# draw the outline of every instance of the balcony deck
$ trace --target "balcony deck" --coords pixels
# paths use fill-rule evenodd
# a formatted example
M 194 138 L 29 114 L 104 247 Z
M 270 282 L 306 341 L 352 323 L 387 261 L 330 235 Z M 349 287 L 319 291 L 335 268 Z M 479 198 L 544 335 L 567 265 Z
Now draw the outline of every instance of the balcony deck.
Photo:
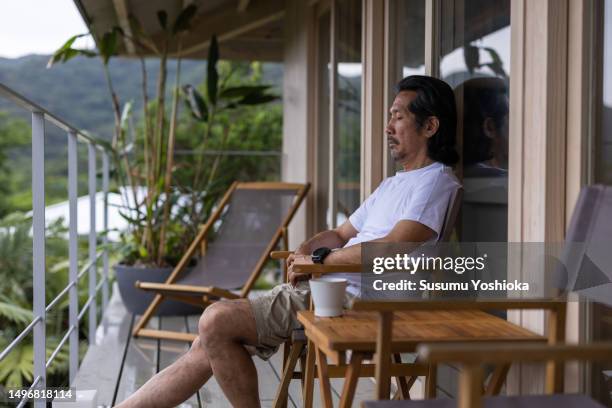
M 97 400 L 98 406 L 112 406 L 122 401 L 135 391 L 153 375 L 173 362 L 188 349 L 188 344 L 174 341 L 143 339 L 135 339 L 130 336 L 134 316 L 125 311 L 116 287 L 103 320 L 97 331 L 97 344 L 89 347 L 73 385 L 79 390 L 94 389 L 98 391 Z M 278 353 L 267 362 L 255 357 L 254 361 L 258 372 L 260 397 L 262 407 L 271 407 L 281 372 L 282 353 Z M 231 407 L 213 377 L 204 387 L 181 406 L 190 407 Z M 152 327 L 187 332 L 192 332 L 196 329 L 199 316 L 165 317 L 152 319 Z M 374 382 L 370 379 L 364 378 L 359 380 L 354 406 L 358 407 L 361 401 L 371 399 L 374 394 Z M 299 381 L 293 380 L 290 389 L 289 407 L 301 407 L 301 399 Z M 332 380 L 334 404 L 338 402 L 343 380 Z M 315 383 L 315 406 L 320 406 L 318 391 L 318 384 Z

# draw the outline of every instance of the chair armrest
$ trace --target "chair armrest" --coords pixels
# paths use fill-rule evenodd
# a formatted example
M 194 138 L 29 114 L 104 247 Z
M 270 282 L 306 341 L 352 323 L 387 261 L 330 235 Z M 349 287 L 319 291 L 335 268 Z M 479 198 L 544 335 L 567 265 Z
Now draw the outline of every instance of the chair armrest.
M 142 282 L 138 281 L 134 283 L 136 288 L 146 291 L 151 291 L 161 293 L 181 293 L 195 295 L 212 295 L 220 298 L 233 299 L 239 299 L 240 296 L 228 290 L 212 286 L 199 286 L 193 285 L 171 284 L 148 282 Z
M 298 273 L 311 274 L 341 273 L 360 273 L 362 270 L 362 264 L 308 264 L 306 265 L 293 265 L 293 271 Z
M 270 253 L 270 257 L 273 259 L 284 259 L 288 258 L 292 253 L 293 255 L 293 251 L 273 251 Z

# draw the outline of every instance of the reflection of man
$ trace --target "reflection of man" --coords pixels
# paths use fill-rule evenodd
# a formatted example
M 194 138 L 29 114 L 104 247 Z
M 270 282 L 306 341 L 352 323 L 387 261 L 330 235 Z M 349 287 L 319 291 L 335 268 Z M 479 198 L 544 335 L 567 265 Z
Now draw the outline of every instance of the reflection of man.
M 502 79 L 490 77 L 483 77 L 468 80 L 459 86 L 456 91 L 460 96 L 463 92 L 463 147 L 464 173 L 465 177 L 507 177 L 508 149 L 508 99 L 506 85 Z
M 464 183 L 465 191 L 462 210 L 462 240 L 474 242 L 503 242 L 507 240 L 508 154 L 508 96 L 506 84 L 502 79 L 491 77 L 480 77 L 467 80 L 456 89 L 459 100 L 463 99 L 463 145 Z
M 374 193 L 338 228 L 322 232 L 304 242 L 288 260 L 291 284 L 280 285 L 259 298 L 217 302 L 205 310 L 199 322 L 199 335 L 188 352 L 173 364 L 156 375 L 120 406 L 167 407 L 176 405 L 190 397 L 213 375 L 234 407 L 259 407 L 257 375 L 250 351 L 264 358 L 269 358 L 299 325 L 295 313 L 307 307 L 308 284 L 304 281 L 308 278 L 294 273 L 292 265 L 318 262 L 327 264 L 359 263 L 361 255 L 360 243 L 365 241 L 421 243 L 436 239 L 442 226 L 450 196 L 459 186 L 449 167 L 457 161 L 458 156 L 454 149 L 455 139 L 456 113 L 453 92 L 447 84 L 438 79 L 414 75 L 400 81 L 385 131 L 392 158 L 405 169 L 383 181 Z M 358 282 L 350 276 L 348 293 L 354 297 L 359 291 Z

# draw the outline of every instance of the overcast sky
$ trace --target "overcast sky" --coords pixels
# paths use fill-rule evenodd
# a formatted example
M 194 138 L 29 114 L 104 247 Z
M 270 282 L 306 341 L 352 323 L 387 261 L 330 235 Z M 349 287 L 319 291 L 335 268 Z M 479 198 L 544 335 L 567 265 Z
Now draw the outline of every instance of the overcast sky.
M 0 0 L 0 57 L 14 58 L 30 54 L 50 54 L 55 50 L 72 35 L 86 32 L 87 29 L 77 9 L 72 0 Z M 79 46 L 93 46 L 93 41 L 87 40 Z

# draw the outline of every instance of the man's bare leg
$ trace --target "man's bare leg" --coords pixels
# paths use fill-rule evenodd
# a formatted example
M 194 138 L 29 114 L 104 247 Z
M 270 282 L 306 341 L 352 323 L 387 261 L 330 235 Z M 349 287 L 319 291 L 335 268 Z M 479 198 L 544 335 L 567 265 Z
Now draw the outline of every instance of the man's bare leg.
M 176 406 L 187 399 L 201 388 L 213 373 L 226 396 L 233 406 L 242 407 L 259 407 L 257 373 L 251 357 L 243 344 L 257 344 L 257 334 L 255 320 L 249 303 L 246 299 L 218 302 L 208 307 L 202 315 L 199 325 L 199 336 L 185 355 L 153 377 L 134 394 L 117 406 L 121 408 L 138 407 L 166 408 Z
M 117 406 L 122 408 L 133 407 L 141 407 L 162 408 L 173 407 L 184 401 L 197 392 L 212 375 L 210 363 L 206 352 L 199 338 L 196 338 L 188 352 L 171 365 L 158 373 L 143 385 L 139 390 Z
M 260 407 L 257 376 L 257 372 L 251 356 L 243 345 L 248 344 L 253 345 L 257 344 L 257 333 L 255 321 L 249 301 L 242 299 L 241 300 L 225 301 L 215 303 L 207 308 L 199 322 L 199 336 L 208 354 L 208 360 L 216 379 L 232 406 L 244 408 Z

